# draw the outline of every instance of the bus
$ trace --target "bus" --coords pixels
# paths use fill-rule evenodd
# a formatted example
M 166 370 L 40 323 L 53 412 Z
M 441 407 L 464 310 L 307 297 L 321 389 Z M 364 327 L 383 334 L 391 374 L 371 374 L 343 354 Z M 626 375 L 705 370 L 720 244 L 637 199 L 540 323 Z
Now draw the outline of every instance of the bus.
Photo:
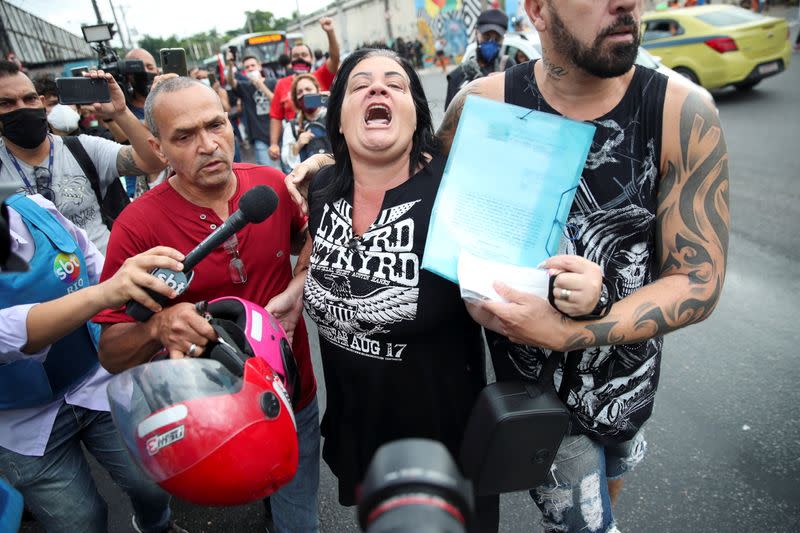
M 221 52 L 223 56 L 230 48 L 234 48 L 238 63 L 244 56 L 255 56 L 264 67 L 275 68 L 278 64 L 278 59 L 281 54 L 290 55 L 292 47 L 298 44 L 302 44 L 302 33 L 289 33 L 282 31 L 265 32 L 245 34 L 231 39 L 222 46 Z

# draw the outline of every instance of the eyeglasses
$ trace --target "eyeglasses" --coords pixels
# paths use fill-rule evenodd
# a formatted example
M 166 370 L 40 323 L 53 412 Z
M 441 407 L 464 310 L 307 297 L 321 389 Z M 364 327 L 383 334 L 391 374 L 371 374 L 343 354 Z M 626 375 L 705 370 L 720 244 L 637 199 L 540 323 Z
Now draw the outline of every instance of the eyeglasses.
M 244 284 L 247 280 L 247 276 L 244 263 L 243 262 L 239 255 L 238 246 L 238 240 L 235 234 L 225 242 L 223 246 L 226 251 L 231 257 L 228 268 L 231 281 L 235 284 Z
M 35 182 L 36 192 L 49 201 L 54 202 L 55 194 L 53 190 L 51 189 L 52 177 L 50 170 L 46 167 L 40 166 L 35 166 L 33 172 Z

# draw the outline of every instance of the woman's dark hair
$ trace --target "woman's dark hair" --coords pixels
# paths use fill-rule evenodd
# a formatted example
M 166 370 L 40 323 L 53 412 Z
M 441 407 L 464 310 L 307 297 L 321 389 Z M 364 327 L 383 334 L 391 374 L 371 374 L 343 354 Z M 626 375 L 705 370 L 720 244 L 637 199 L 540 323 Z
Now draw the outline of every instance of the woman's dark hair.
M 342 107 L 350 74 L 361 60 L 376 56 L 387 57 L 397 62 L 406 73 L 410 81 L 410 89 L 416 113 L 416 129 L 412 137 L 412 146 L 410 154 L 409 175 L 415 174 L 418 168 L 429 164 L 425 154 L 433 155 L 438 151 L 439 143 L 435 135 L 430 109 L 420 80 L 411 63 L 393 51 L 384 49 L 362 48 L 349 55 L 341 64 L 332 85 L 328 102 L 326 125 L 335 161 L 335 172 L 333 177 L 320 192 L 325 201 L 330 201 L 344 196 L 352 186 L 353 180 L 352 162 L 344 135 L 340 132 Z

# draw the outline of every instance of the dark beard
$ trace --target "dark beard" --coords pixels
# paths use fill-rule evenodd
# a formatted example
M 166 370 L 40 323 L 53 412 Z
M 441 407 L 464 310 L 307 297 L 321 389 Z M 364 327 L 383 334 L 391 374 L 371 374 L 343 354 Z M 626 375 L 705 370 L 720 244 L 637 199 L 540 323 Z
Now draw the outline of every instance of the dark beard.
M 616 22 L 602 31 L 590 48 L 585 46 L 568 30 L 550 2 L 552 42 L 554 47 L 559 54 L 572 61 L 577 67 L 594 76 L 602 78 L 611 78 L 620 76 L 628 72 L 633 65 L 638 54 L 638 49 L 640 38 L 638 25 L 630 14 L 621 15 Z M 604 38 L 625 26 L 633 27 L 633 43 L 620 43 L 612 45 L 607 52 L 603 52 Z

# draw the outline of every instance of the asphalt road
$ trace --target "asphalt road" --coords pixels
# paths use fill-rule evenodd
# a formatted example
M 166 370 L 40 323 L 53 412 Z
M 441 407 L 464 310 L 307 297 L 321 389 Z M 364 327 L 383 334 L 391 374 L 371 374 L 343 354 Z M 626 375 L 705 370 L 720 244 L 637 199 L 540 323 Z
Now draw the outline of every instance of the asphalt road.
M 716 311 L 708 321 L 667 336 L 661 382 L 654 415 L 647 427 L 649 449 L 645 462 L 629 476 L 618 506 L 617 516 L 622 531 L 653 532 L 723 532 L 740 531 L 785 532 L 800 530 L 800 426 L 797 315 L 800 290 L 800 172 L 795 153 L 800 147 L 800 56 L 796 56 L 788 71 L 765 81 L 749 94 L 724 91 L 715 95 L 730 152 L 732 232 L 726 288 Z M 260 504 L 221 509 L 202 508 L 178 501 L 173 506 L 178 521 L 191 532 L 240 532 L 263 531 L 263 513 Z M 354 511 L 337 505 L 335 480 L 323 462 L 320 507 L 323 533 L 356 532 Z M 525 493 L 503 496 L 501 506 L 501 532 L 540 532 L 538 512 Z M 110 532 L 130 532 L 130 505 L 102 471 L 97 471 L 100 490 L 110 503 Z M 433 70 L 422 75 L 436 124 L 441 120 L 445 87 L 444 76 Z M 320 399 L 324 408 L 324 384 L 319 371 Z M 22 532 L 41 531 L 36 525 L 25 524 Z M 321 370 L 315 338 L 314 365 Z

